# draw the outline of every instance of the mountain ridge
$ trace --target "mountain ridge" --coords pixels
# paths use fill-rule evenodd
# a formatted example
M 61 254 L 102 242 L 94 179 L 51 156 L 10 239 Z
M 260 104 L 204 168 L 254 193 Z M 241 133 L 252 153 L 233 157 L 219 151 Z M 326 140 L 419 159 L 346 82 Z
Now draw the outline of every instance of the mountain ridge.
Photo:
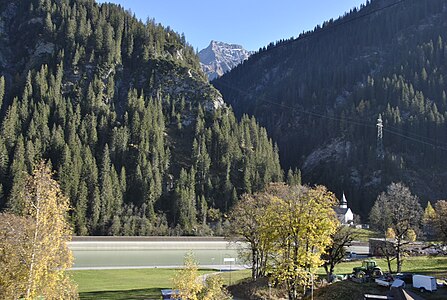
M 446 74 L 445 58 L 446 1 L 389 1 L 375 0 L 354 10 L 337 20 L 330 20 L 295 39 L 280 41 L 265 47 L 228 73 L 213 82 L 238 115 L 251 112 L 268 130 L 280 147 L 283 168 L 303 168 L 303 181 L 324 184 L 337 193 L 346 192 L 354 211 L 366 218 L 370 208 L 377 195 L 392 181 L 404 181 L 424 202 L 443 198 L 447 191 L 443 188 L 447 182 L 442 170 L 442 145 L 446 143 L 442 133 L 445 129 L 446 111 L 444 78 Z M 383 161 L 376 159 L 377 131 L 376 123 L 379 113 L 384 117 L 384 135 L 383 139 L 386 155 Z
M 201 50 L 198 54 L 200 62 L 202 69 L 207 76 L 210 81 L 217 78 L 221 76 L 225 73 L 229 71 L 247 59 L 253 52 L 245 50 L 241 45 L 234 44 L 230 44 L 222 42 L 212 40 L 207 48 Z
M 80 1 L 62 0 L 25 0 L 20 2 L 9 0 L 0 4 L 0 57 L 0 209 L 21 214 L 23 185 L 39 160 L 49 161 L 64 194 L 70 198 L 70 221 L 77 235 L 202 235 L 221 234 L 223 216 L 242 193 L 261 190 L 268 182 L 282 180 L 278 153 L 267 133 L 254 119 L 247 116 L 237 120 L 229 106 L 224 103 L 221 94 L 211 86 L 202 71 L 194 49 L 186 43 L 185 38 L 153 20 L 143 23 L 119 6 L 112 4 L 98 4 L 91 0 Z M 254 147 L 248 152 L 245 146 Z

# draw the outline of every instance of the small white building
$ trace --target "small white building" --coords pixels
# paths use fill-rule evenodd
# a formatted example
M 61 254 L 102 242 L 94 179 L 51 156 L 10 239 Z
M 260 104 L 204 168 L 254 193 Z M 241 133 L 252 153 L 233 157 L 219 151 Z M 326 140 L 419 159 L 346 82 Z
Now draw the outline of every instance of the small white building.
M 334 207 L 334 210 L 341 224 L 347 225 L 353 222 L 353 214 L 351 210 L 348 206 L 348 204 L 344 192 L 339 206 Z

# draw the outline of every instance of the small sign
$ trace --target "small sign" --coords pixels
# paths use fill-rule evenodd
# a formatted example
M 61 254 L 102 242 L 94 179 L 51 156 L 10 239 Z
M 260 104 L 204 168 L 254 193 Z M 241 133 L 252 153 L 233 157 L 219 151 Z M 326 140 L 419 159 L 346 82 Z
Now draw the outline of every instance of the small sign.
M 225 258 L 224 257 L 223 262 L 235 262 L 235 258 Z

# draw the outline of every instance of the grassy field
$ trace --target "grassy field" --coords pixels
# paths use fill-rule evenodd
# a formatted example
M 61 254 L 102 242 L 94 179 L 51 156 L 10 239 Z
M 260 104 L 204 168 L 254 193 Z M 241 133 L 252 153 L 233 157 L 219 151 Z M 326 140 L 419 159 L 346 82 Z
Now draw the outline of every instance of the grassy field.
M 81 299 L 109 299 L 114 300 L 137 299 L 161 299 L 160 290 L 172 288 L 172 279 L 176 271 L 173 269 L 121 269 L 119 270 L 97 270 L 71 271 L 70 273 L 73 279 L 78 285 L 78 289 Z M 234 283 L 251 275 L 250 270 L 243 270 L 241 271 L 225 272 L 221 274 L 225 284 Z M 199 270 L 200 275 L 216 272 L 215 270 Z
M 430 275 L 439 278 L 447 278 L 447 257 L 431 257 L 425 256 L 423 257 L 409 257 L 404 259 L 403 266 L 403 272 L 407 272 L 418 273 L 426 275 Z M 336 274 L 348 274 L 352 273 L 353 267 L 361 266 L 362 260 L 356 260 L 358 261 L 345 262 L 340 264 L 336 266 L 335 271 Z M 388 272 L 388 268 L 387 263 L 385 259 L 375 259 L 377 263 L 382 269 L 384 272 Z M 318 272 L 319 276 L 325 274 L 324 269 L 320 268 Z M 394 272 L 396 269 L 396 265 L 394 260 L 391 265 Z
M 161 299 L 160 289 L 172 288 L 172 279 L 176 270 L 170 269 L 126 269 L 124 270 L 101 270 L 71 271 L 72 278 L 78 285 L 81 299 L 109 299 L 114 300 L 137 299 Z M 439 279 L 447 277 L 447 257 L 413 257 L 405 259 L 402 271 L 429 275 L 434 276 Z M 360 285 L 349 281 L 335 284 L 320 291 L 319 299 L 330 299 L 323 296 L 326 294 L 331 295 L 333 289 L 337 294 L 346 295 L 360 294 L 369 291 L 382 291 L 374 284 Z M 231 283 L 233 284 L 245 278 L 249 278 L 251 274 L 249 269 L 240 271 L 226 272 L 221 274 L 226 285 L 229 284 L 231 275 Z M 352 261 L 350 262 L 345 262 L 337 266 L 335 272 L 338 274 L 350 274 L 353 267 L 361 265 L 361 261 Z M 386 272 L 387 266 L 385 259 L 376 259 L 379 266 Z M 206 274 L 216 272 L 213 270 L 199 270 L 200 274 Z M 321 268 L 317 274 L 324 276 L 324 270 Z M 434 293 L 429 299 L 438 299 Z
M 138 299 L 161 299 L 160 289 L 172 288 L 172 279 L 176 270 L 170 269 L 121 269 L 119 270 L 92 270 L 72 271 L 70 272 L 73 279 L 78 285 L 78 289 L 81 299 L 109 299 L 113 300 Z M 213 270 L 199 270 L 200 275 L 213 272 Z
M 374 283 L 365 283 L 361 284 L 346 280 L 332 284 L 315 292 L 315 299 L 324 300 L 360 299 L 363 299 L 363 294 L 368 293 L 382 295 L 386 295 L 388 289 L 381 287 Z M 402 272 L 409 272 L 433 276 L 439 279 L 447 278 L 447 257 L 426 257 L 409 257 L 404 260 L 403 268 Z M 436 300 L 447 299 L 447 288 L 443 287 L 434 293 L 426 293 L 422 294 L 416 291 L 412 291 L 427 300 Z M 336 267 L 335 272 L 338 274 L 349 274 L 352 272 L 352 268 L 361 265 L 361 261 L 351 261 L 342 263 Z M 385 259 L 375 259 L 384 272 L 387 272 L 388 267 Z M 324 269 L 319 269 L 319 275 L 324 276 L 325 274 Z M 393 262 L 392 267 L 395 272 L 396 267 L 395 262 Z
M 251 269 L 247 269 L 249 270 L 242 270 L 229 272 L 225 272 L 218 275 L 221 276 L 225 285 L 229 285 L 229 284 L 231 280 L 231 284 L 234 284 L 240 281 L 251 277 Z
M 368 242 L 370 238 L 380 238 L 384 236 L 375 231 L 368 229 L 360 229 L 354 228 L 356 229 L 353 229 L 355 236 L 355 240 L 357 241 Z

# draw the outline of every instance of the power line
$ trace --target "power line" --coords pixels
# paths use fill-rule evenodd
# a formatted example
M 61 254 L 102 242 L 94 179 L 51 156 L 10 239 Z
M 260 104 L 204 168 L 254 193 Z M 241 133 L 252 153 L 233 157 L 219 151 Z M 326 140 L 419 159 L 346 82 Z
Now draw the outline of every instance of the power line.
M 300 113 L 315 117 L 327 119 L 334 121 L 340 121 L 348 123 L 359 126 L 370 128 L 377 128 L 370 123 L 357 121 L 352 119 L 330 116 L 313 111 L 309 110 L 302 109 L 295 106 L 292 106 L 268 100 L 263 96 L 256 100 L 263 102 L 286 109 L 296 111 Z M 389 127 L 397 129 L 397 128 L 385 125 L 383 125 L 383 131 L 403 138 L 429 146 L 442 150 L 447 151 L 447 147 L 445 147 L 438 143 L 433 143 L 425 141 L 424 140 L 400 133 L 391 129 L 388 129 Z M 235 87 L 233 87 L 224 83 L 225 86 L 231 89 L 238 91 L 243 94 L 250 95 L 249 93 Z M 413 134 L 425 138 L 429 139 L 430 138 L 415 134 Z M 220 81 L 219 84 L 223 84 Z
M 428 143 L 433 143 L 445 146 L 446 147 L 447 147 L 447 143 L 438 142 L 438 140 L 425 136 L 415 133 L 408 131 L 410 132 L 407 132 L 408 135 L 417 138 L 425 140 Z M 390 125 L 386 125 L 387 128 L 393 130 L 398 133 L 405 135 L 405 133 L 401 133 L 405 130 L 404 129 L 396 127 Z
M 346 118 L 341 118 L 333 116 L 326 115 L 321 113 L 309 110 L 302 109 L 298 107 L 284 104 L 267 99 L 263 96 L 257 99 L 257 101 L 261 101 L 266 103 L 290 110 L 294 110 L 298 112 L 312 116 L 317 117 L 328 119 L 335 121 L 341 121 L 357 125 L 372 128 L 376 127 L 370 124 L 371 123 L 362 122 L 355 120 Z M 251 95 L 249 93 L 238 88 L 222 82 L 217 85 L 222 85 L 239 92 L 240 93 L 249 96 Z
M 304 40 L 326 32 L 333 29 L 361 19 L 376 13 L 398 5 L 405 2 L 407 0 L 399 0 L 388 5 L 378 8 L 357 16 L 348 19 L 344 21 L 337 22 L 322 28 L 318 31 L 314 31 L 312 34 L 308 33 L 301 36 L 295 39 L 283 42 L 274 46 L 274 50 L 292 43 Z M 362 122 L 344 117 L 343 118 L 332 116 L 309 110 L 302 109 L 298 107 L 287 105 L 266 99 L 263 95 L 256 100 L 287 109 L 296 111 L 300 113 L 315 117 L 323 118 L 335 121 L 341 121 L 355 125 L 370 128 L 376 128 L 370 123 Z M 397 131 L 391 129 L 399 130 L 401 129 L 395 127 L 386 125 L 382 130 L 386 132 L 419 143 L 446 151 L 447 151 L 447 147 L 442 146 L 436 141 L 428 137 L 409 132 L 409 134 L 418 137 L 418 138 L 403 134 Z M 249 95 L 249 93 L 226 83 L 222 78 L 219 82 L 215 82 L 214 84 L 225 86 L 242 94 Z M 425 140 L 432 140 L 433 142 L 428 142 Z
M 408 0 L 400 0 L 390 4 L 370 11 L 354 17 L 349 18 L 343 21 L 334 21 L 334 23 L 329 26 L 322 27 L 317 31 L 311 31 L 303 34 L 294 39 L 292 39 L 282 42 L 279 44 L 275 45 L 275 49 L 300 41 L 307 39 L 334 29 L 339 27 L 366 17 L 381 11 L 391 8 L 400 4 Z
M 301 41 L 308 38 L 321 34 L 327 31 L 347 24 L 366 17 L 373 14 L 390 8 L 399 5 L 407 0 L 400 0 L 390 4 L 370 11 L 354 17 L 349 18 L 344 21 L 335 21 L 331 26 L 327 26 L 322 28 L 318 31 L 313 32 L 312 34 L 308 33 L 301 36 L 295 39 L 287 41 L 281 43 L 276 45 L 274 49 L 277 49 L 281 47 L 285 46 L 294 42 Z M 311 111 L 305 110 L 299 108 L 286 105 L 276 102 L 270 101 L 266 99 L 258 99 L 259 100 L 271 104 L 284 107 L 285 108 L 296 110 L 303 113 L 317 117 L 325 118 L 337 121 L 343 121 L 349 123 L 372 128 L 376 128 L 373 125 L 346 118 L 341 119 L 341 118 L 334 117 Z M 247 92 L 230 85 L 224 83 L 222 84 L 223 79 L 218 83 L 226 86 L 243 94 L 250 95 Z
M 411 140 L 415 142 L 416 142 L 442 150 L 447 151 L 447 147 L 441 146 L 442 145 L 427 142 L 420 139 L 417 139 L 410 136 L 406 135 L 384 128 L 383 130 L 386 132 Z

